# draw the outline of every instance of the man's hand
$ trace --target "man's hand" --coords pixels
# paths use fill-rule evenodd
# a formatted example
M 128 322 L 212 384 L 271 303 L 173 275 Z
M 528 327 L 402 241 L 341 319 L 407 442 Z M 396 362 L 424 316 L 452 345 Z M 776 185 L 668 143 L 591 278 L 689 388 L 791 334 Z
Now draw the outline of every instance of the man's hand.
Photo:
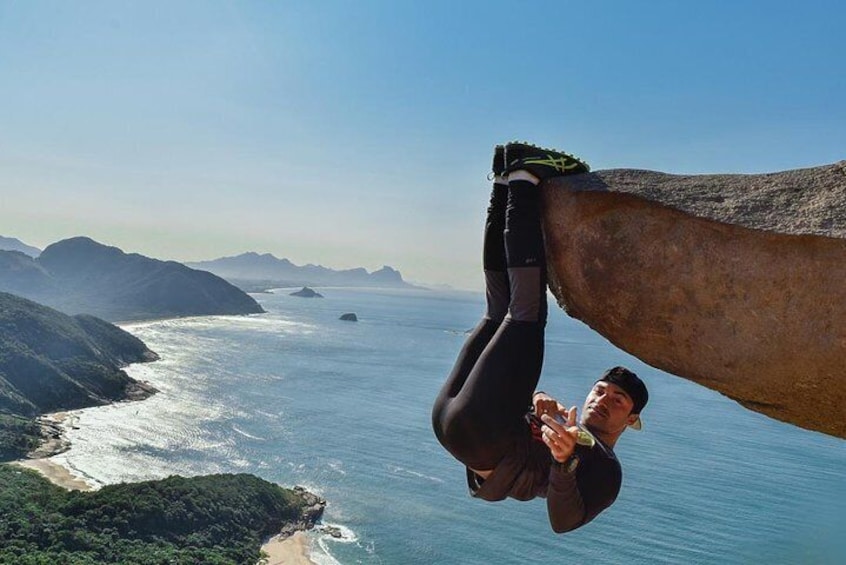
M 578 428 L 576 425 L 577 409 L 574 405 L 566 413 L 566 423 L 562 424 L 554 418 L 554 415 L 547 412 L 538 412 L 544 424 L 541 429 L 543 441 L 549 448 L 554 459 L 560 463 L 567 461 L 573 453 L 578 435 Z M 559 414 L 564 413 L 563 406 L 562 410 L 555 412 Z
M 540 417 L 545 414 L 549 414 L 553 417 L 558 414 L 566 415 L 567 408 L 556 400 L 547 394 L 542 392 L 537 392 L 533 397 L 534 414 Z

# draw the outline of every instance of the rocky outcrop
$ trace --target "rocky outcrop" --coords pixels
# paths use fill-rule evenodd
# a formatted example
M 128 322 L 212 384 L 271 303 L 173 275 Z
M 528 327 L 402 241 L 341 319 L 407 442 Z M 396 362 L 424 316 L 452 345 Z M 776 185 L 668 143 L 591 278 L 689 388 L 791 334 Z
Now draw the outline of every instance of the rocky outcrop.
M 354 322 L 358 321 L 357 315 L 354 313 L 345 313 L 341 315 L 339 319 L 343 321 L 350 321 Z
M 786 422 L 839 437 L 846 437 L 846 268 L 846 161 L 833 165 L 761 175 L 702 175 L 684 176 L 637 170 L 611 170 L 554 179 L 544 184 L 546 246 L 550 267 L 550 287 L 566 313 L 587 323 L 614 344 L 658 368 L 717 390 L 748 408 Z
M 292 520 L 285 523 L 276 536 L 283 539 L 288 537 L 299 531 L 304 531 L 312 529 L 318 521 L 322 518 L 326 504 L 326 500 L 319 496 L 308 491 L 304 488 L 300 486 L 294 486 L 292 490 L 301 500 L 301 504 L 300 515 L 296 520 Z

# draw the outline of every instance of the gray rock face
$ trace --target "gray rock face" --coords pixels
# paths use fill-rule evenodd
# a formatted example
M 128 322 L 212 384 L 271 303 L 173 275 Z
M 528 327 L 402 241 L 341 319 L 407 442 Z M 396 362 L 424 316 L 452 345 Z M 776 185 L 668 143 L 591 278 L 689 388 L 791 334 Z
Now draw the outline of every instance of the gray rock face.
M 645 170 L 625 169 L 606 170 L 584 175 L 550 180 L 550 186 L 565 186 L 572 190 L 622 193 L 629 194 L 674 208 L 693 216 L 744 227 L 794 235 L 812 235 L 846 238 L 846 160 L 831 165 L 764 174 L 741 174 L 677 175 Z
M 568 315 L 581 319 L 620 348 L 661 369 L 719 391 L 751 409 L 803 427 L 846 438 L 846 325 L 846 161 L 832 165 L 763 175 L 706 175 L 684 176 L 637 170 L 612 170 L 552 179 L 544 185 L 544 219 L 551 289 Z

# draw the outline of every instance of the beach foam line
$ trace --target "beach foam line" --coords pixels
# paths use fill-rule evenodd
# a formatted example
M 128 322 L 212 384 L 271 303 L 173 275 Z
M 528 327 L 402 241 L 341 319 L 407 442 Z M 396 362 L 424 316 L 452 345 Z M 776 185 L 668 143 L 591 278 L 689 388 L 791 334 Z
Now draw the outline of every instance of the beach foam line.
M 343 525 L 323 522 L 315 527 L 312 531 L 317 534 L 317 544 L 321 552 L 313 551 L 309 556 L 316 565 L 342 565 L 332 554 L 329 547 L 329 543 L 357 543 L 359 539 L 353 530 Z

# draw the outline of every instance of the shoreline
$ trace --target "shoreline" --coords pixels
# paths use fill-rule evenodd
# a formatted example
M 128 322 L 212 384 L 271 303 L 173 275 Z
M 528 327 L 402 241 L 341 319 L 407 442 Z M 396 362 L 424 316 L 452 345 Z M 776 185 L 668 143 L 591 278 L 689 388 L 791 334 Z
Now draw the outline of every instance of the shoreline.
M 90 491 L 96 489 L 82 477 L 73 474 L 72 469 L 50 460 L 54 456 L 66 452 L 71 448 L 71 443 L 65 436 L 65 426 L 75 427 L 75 420 L 68 421 L 72 416 L 67 410 L 53 413 L 43 414 L 35 419 L 41 428 L 42 442 L 37 448 L 30 452 L 31 457 L 10 461 L 9 464 L 34 470 L 52 483 L 67 490 Z
M 67 490 L 91 491 L 96 488 L 83 479 L 72 474 L 72 472 L 67 468 L 46 458 L 39 458 L 37 459 L 26 459 L 13 461 L 9 462 L 10 464 L 30 469 L 36 471 L 52 483 Z
M 10 461 L 8 464 L 36 471 L 53 484 L 67 490 L 92 491 L 98 488 L 74 473 L 71 469 L 52 460 L 53 456 L 67 452 L 72 446 L 65 433 L 66 427 L 76 428 L 76 419 L 68 410 L 53 413 L 43 414 L 36 419 L 40 426 L 43 439 L 41 444 L 30 453 L 32 457 Z M 292 533 L 278 533 L 263 543 L 260 549 L 268 557 L 260 559 L 257 565 L 318 565 L 309 557 L 310 543 L 305 530 L 297 530 Z M 134 400 L 142 400 L 148 396 Z

